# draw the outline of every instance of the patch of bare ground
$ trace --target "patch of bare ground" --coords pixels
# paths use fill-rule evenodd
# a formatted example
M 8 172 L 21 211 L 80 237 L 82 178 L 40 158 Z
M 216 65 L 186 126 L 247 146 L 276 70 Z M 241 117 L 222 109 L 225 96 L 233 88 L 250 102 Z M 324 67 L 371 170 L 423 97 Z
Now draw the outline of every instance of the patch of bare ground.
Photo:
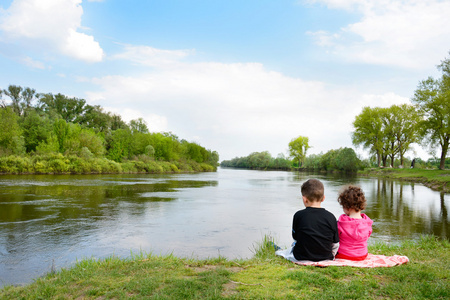
M 225 297 L 231 296 L 236 294 L 237 292 L 236 288 L 238 284 L 239 283 L 237 283 L 233 281 L 229 281 L 229 282 L 223 285 L 223 289 L 222 296 Z
M 209 265 L 197 266 L 186 265 L 186 267 L 190 268 L 194 271 L 199 273 L 202 272 L 213 270 L 215 270 L 222 267 L 222 266 L 213 265 Z M 225 269 L 233 273 L 239 272 L 240 271 L 244 269 L 241 267 L 227 267 Z

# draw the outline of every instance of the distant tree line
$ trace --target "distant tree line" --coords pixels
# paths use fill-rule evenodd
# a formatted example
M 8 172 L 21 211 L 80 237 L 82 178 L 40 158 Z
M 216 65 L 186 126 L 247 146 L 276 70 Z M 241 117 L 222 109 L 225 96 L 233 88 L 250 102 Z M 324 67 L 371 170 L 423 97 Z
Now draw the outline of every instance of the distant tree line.
M 255 152 L 245 157 L 237 157 L 231 160 L 226 160 L 221 162 L 220 166 L 223 167 L 239 168 L 261 170 L 297 170 L 301 164 L 300 168 L 304 170 L 321 171 L 331 171 L 352 172 L 356 172 L 362 165 L 354 150 L 350 148 L 341 148 L 336 150 L 331 150 L 324 154 L 310 155 L 299 160 L 297 156 L 291 155 L 292 159 L 286 157 L 282 154 L 278 154 L 277 158 L 273 158 L 268 151 L 260 152 Z M 303 144 L 303 150 L 305 145 Z
M 207 170 L 215 170 L 218 165 L 219 156 L 217 152 L 206 149 L 198 144 L 181 139 L 169 132 L 157 133 L 150 133 L 145 121 L 141 118 L 125 123 L 119 115 L 105 112 L 102 107 L 89 105 L 84 99 L 70 97 L 60 94 L 39 94 L 32 88 L 11 85 L 4 89 L 0 89 L 0 172 L 12 172 L 15 159 L 10 156 L 32 158 L 36 156 L 57 159 L 75 157 L 79 159 L 100 161 L 105 159 L 119 164 L 128 163 L 126 168 L 129 172 L 136 171 L 142 171 L 161 170 L 161 165 L 167 166 L 159 162 L 171 162 L 173 167 L 167 168 L 173 171 L 190 170 L 198 171 Z M 36 161 L 29 160 L 31 165 L 26 171 L 33 172 Z M 71 173 L 76 169 L 68 163 L 67 167 Z M 130 161 L 136 162 L 134 167 L 130 167 Z M 51 172 L 54 168 L 47 167 L 47 171 Z M 115 167 L 111 167 L 110 171 L 117 171 Z
M 268 151 L 264 151 L 262 152 L 254 152 L 249 155 L 245 157 L 237 157 L 230 160 L 226 160 L 222 161 L 220 165 L 221 167 L 240 168 L 246 169 L 265 170 L 290 170 L 292 167 L 292 161 L 288 158 L 287 158 L 282 154 L 280 154 L 274 159 Z
M 362 111 L 353 122 L 354 130 L 352 137 L 353 144 L 368 149 L 376 157 L 378 166 L 393 166 L 396 158 L 400 158 L 400 164 L 404 166 L 404 156 L 406 151 L 410 150 L 412 143 L 419 143 L 429 148 L 430 152 L 435 155 L 434 151 L 438 146 L 441 150 L 439 168 L 444 169 L 449 146 L 450 132 L 450 57 L 441 62 L 438 68 L 443 74 L 440 79 L 429 78 L 421 81 L 412 98 L 413 105 L 394 105 L 388 108 L 372 107 L 364 107 Z

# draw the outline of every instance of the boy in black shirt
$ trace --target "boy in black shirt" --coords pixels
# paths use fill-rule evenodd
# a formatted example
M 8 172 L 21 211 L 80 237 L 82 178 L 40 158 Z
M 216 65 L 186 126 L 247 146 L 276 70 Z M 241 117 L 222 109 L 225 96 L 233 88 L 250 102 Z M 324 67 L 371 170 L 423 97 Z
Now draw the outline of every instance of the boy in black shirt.
M 317 261 L 333 259 L 338 249 L 339 241 L 337 225 L 337 221 L 334 215 L 323 208 L 320 207 L 325 198 L 324 193 L 324 186 L 318 179 L 310 179 L 302 185 L 301 190 L 303 201 L 306 208 L 295 213 L 293 219 L 292 232 L 292 236 L 295 241 L 293 248 L 285 250 L 278 250 L 277 254 L 293 261 L 304 260 Z

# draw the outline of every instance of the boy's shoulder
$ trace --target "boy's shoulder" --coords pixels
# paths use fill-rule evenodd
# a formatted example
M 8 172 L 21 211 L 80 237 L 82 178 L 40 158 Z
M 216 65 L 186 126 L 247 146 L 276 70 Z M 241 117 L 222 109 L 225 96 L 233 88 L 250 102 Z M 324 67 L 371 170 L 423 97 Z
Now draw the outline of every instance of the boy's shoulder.
M 321 208 L 311 207 L 307 207 L 298 211 L 294 214 L 294 217 L 298 217 L 307 215 L 311 215 L 327 217 L 332 217 L 336 220 L 335 216 L 329 211 L 324 208 L 320 207 Z

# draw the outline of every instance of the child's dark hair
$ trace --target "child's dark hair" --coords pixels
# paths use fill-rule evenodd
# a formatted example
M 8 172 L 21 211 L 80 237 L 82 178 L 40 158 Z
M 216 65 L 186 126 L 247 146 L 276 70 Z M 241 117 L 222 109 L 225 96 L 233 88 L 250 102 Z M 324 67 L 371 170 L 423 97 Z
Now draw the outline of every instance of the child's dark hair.
M 356 211 L 360 211 L 365 209 L 366 207 L 366 199 L 364 193 L 360 187 L 352 185 L 348 185 L 343 188 L 340 193 L 338 197 L 338 201 L 340 205 L 344 208 L 349 209 L 355 209 Z
M 323 183 L 316 179 L 310 179 L 308 180 L 302 184 L 301 189 L 302 196 L 304 196 L 309 200 L 313 202 L 322 201 L 322 200 L 324 196 L 324 188 Z

